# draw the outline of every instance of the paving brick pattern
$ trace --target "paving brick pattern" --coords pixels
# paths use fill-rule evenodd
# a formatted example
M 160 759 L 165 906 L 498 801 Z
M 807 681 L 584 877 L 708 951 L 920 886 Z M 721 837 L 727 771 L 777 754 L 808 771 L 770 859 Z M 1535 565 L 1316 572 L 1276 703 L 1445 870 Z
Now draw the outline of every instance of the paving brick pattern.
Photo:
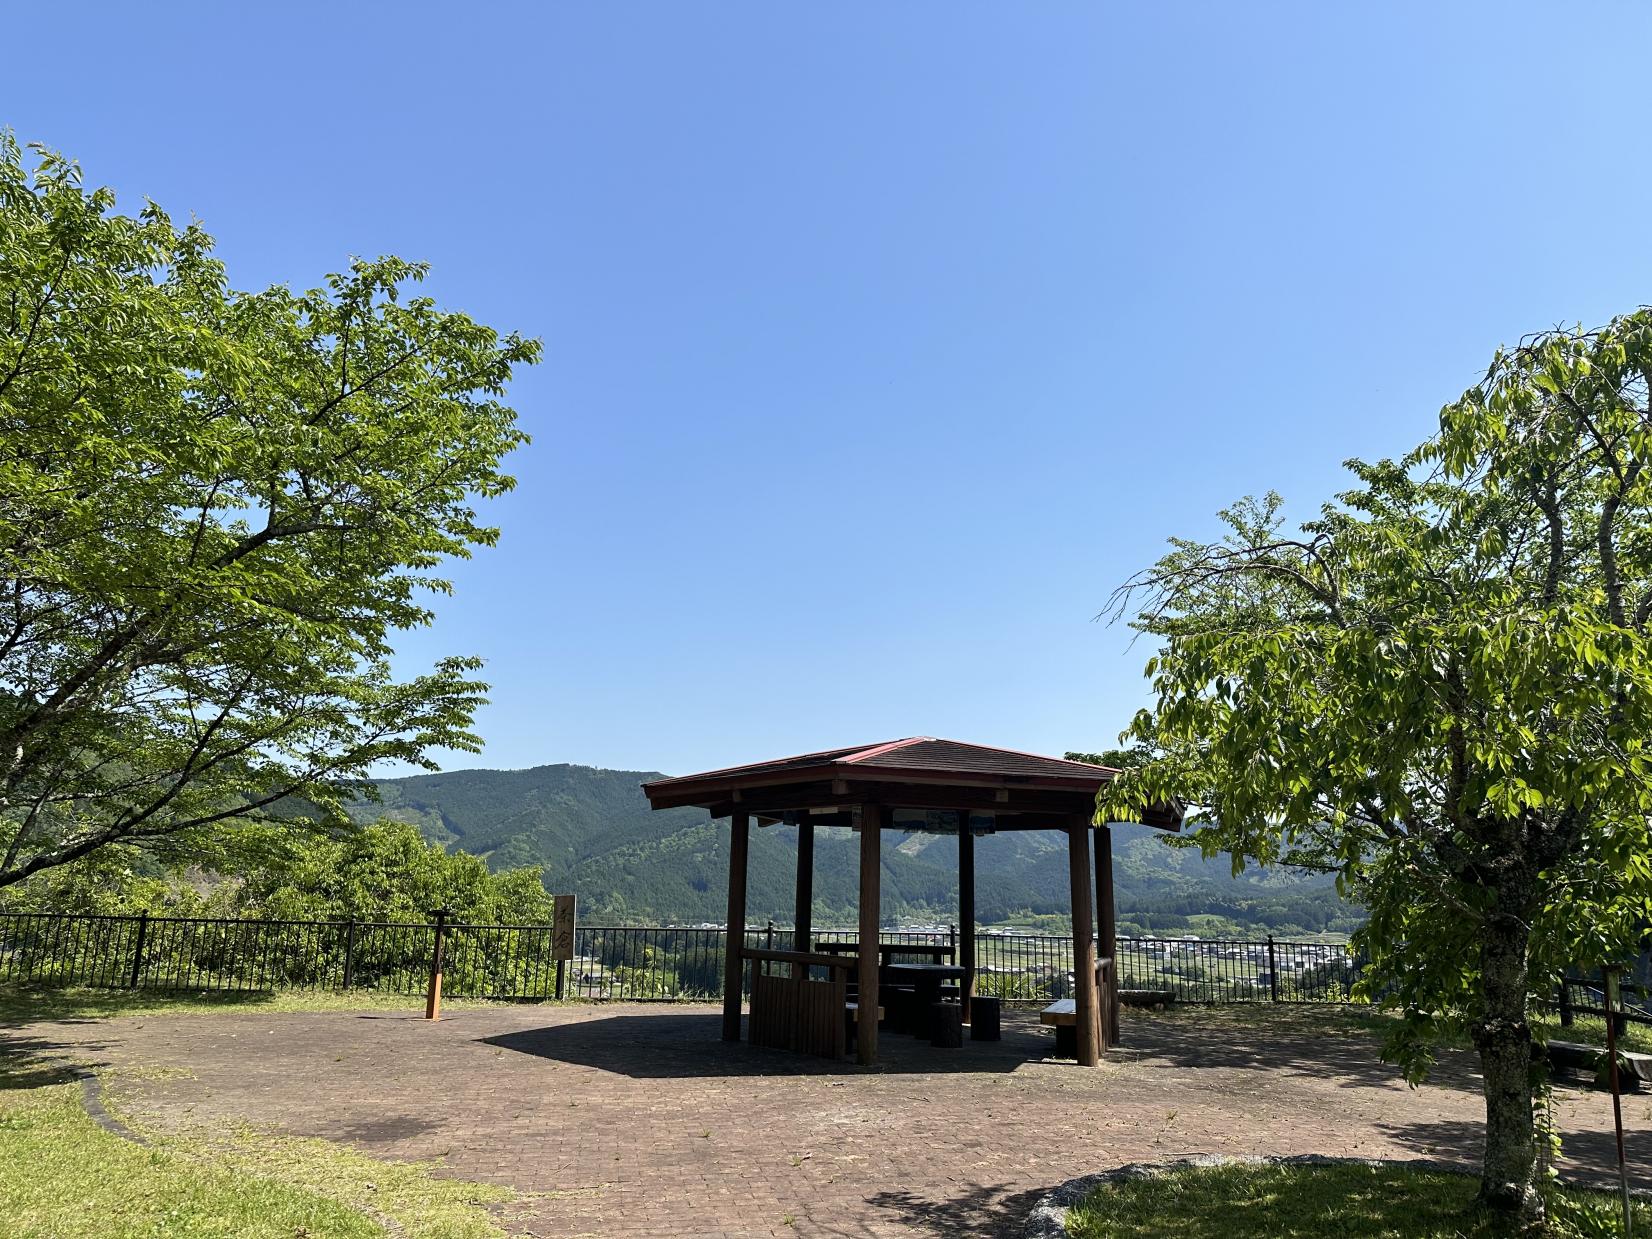
M 519 1236 L 958 1236 L 969 1239 L 1017 1235 L 1032 1200 L 1057 1182 L 1122 1163 L 1199 1154 L 1324 1154 L 1473 1160 L 1482 1108 L 1468 1055 L 1446 1055 L 1434 1084 L 1412 1091 L 1376 1059 L 1369 1036 L 1349 1031 L 1317 1035 L 1304 1019 L 1237 1023 L 1218 1014 L 1126 1015 L 1129 1046 L 1092 1072 L 1048 1058 L 1054 1042 L 1027 1014 L 1006 1014 L 1004 1040 L 945 1051 L 885 1032 L 886 1061 L 869 1070 L 719 1041 L 715 1008 L 640 1005 L 465 1008 L 432 1025 L 409 1014 L 211 1014 L 38 1024 L 0 1032 L 12 1050 L 48 1051 L 112 1067 L 116 1107 L 140 1125 L 161 1131 L 245 1121 L 297 1134 L 347 1141 L 378 1157 L 435 1160 L 446 1175 L 507 1184 L 531 1195 L 506 1221 Z M 1563 1091 L 1556 1109 L 1580 1178 L 1610 1165 L 1610 1099 L 1597 1092 Z M 1652 1187 L 1652 1099 L 1629 1098 L 1631 1156 L 1640 1185 Z

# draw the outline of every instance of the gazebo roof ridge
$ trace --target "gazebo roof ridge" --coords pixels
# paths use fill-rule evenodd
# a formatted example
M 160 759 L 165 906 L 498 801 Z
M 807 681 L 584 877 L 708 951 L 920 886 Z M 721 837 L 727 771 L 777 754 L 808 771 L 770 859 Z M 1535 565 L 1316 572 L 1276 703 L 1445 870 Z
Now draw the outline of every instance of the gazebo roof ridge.
M 921 756 L 941 763 L 940 768 L 972 773 L 1019 773 L 1008 767 L 1028 762 L 1041 773 L 1079 778 L 1100 783 L 1119 773 L 1116 768 L 1000 747 L 924 735 L 918 735 L 866 745 L 845 746 L 678 776 L 667 776 L 644 783 L 645 788 L 673 784 L 809 770 L 816 767 L 892 765 L 926 769 L 927 762 L 910 759 Z M 959 761 L 961 751 L 1019 760 L 1015 762 Z M 941 749 L 928 749 L 921 755 L 893 757 L 917 746 L 945 746 Z

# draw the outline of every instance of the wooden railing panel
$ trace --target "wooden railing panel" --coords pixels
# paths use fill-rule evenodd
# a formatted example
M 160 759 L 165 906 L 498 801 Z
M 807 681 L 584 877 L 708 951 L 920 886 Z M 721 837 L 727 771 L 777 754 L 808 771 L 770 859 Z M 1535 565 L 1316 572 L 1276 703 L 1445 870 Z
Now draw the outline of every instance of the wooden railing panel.
M 1115 967 L 1117 962 L 1111 957 L 1103 957 L 1098 962 L 1098 983 L 1097 988 L 1100 1026 L 1105 1046 L 1114 1047 L 1120 1043 L 1119 1007 L 1117 996 Z
M 846 1051 L 845 1005 L 848 993 L 842 969 L 831 969 L 829 980 L 812 980 L 805 975 L 793 976 L 766 973 L 760 961 L 754 961 L 751 992 L 750 1043 L 828 1058 L 842 1058 Z

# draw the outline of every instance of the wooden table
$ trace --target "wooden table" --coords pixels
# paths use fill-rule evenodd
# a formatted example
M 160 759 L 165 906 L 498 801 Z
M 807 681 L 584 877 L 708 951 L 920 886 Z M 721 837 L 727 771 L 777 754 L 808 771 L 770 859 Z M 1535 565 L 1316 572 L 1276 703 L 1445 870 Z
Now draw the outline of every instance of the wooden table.
M 887 965 L 890 956 L 903 954 L 922 955 L 930 957 L 936 961 L 953 958 L 955 954 L 955 947 L 947 945 L 890 944 L 879 944 L 878 949 L 880 960 Z M 853 954 L 858 953 L 858 942 L 817 942 L 815 950 L 822 953 Z
M 914 1034 L 925 1037 L 931 1036 L 930 1013 L 932 1005 L 940 1000 L 940 988 L 944 981 L 953 980 L 963 983 L 967 970 L 960 965 L 933 963 L 892 963 L 885 968 L 893 983 L 911 982 L 914 989 L 914 1002 L 920 1014 Z

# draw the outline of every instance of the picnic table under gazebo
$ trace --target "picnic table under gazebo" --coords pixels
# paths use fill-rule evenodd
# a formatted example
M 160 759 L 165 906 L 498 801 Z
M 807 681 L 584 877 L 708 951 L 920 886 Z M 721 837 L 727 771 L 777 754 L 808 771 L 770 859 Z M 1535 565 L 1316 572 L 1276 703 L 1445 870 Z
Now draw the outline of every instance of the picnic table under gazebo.
M 843 1053 L 852 975 L 857 1060 L 865 1065 L 877 1060 L 880 975 L 887 972 L 887 954 L 911 949 L 880 942 L 881 837 L 885 828 L 958 836 L 960 1000 L 966 1022 L 976 979 L 974 951 L 975 838 L 1005 830 L 1061 830 L 1068 840 L 1073 932 L 1073 1023 L 1076 1061 L 1097 1066 L 1104 1046 L 1117 1042 L 1117 977 L 1113 959 L 1116 940 L 1109 826 L 1095 823 L 1095 795 L 1118 771 L 1095 765 L 930 737 L 915 737 L 873 745 L 835 749 L 646 783 L 642 786 L 653 810 L 696 805 L 731 824 L 723 1022 L 724 1040 L 740 1040 L 744 970 L 752 967 L 751 1040 L 829 1056 Z M 746 900 L 750 826 L 797 829 L 794 947 L 790 952 L 746 944 Z M 811 947 L 815 829 L 848 827 L 859 835 L 858 939 L 852 956 Z M 1176 808 L 1150 809 L 1145 824 L 1174 831 L 1181 823 Z

